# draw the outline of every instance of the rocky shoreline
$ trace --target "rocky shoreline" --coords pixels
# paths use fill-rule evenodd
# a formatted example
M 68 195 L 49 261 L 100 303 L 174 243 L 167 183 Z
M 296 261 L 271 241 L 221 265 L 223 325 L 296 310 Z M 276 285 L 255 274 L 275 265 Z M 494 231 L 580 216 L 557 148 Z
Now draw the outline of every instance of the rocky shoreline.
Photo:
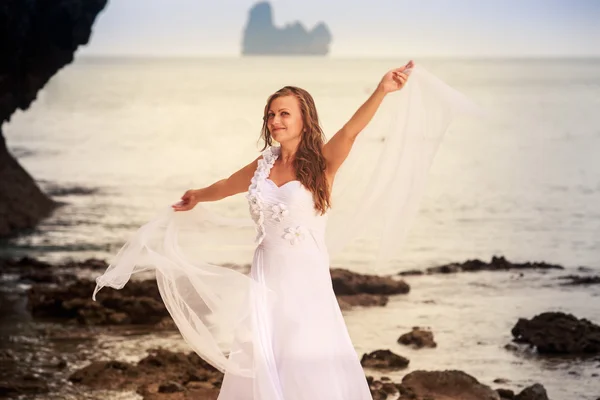
M 132 280 L 121 290 L 106 289 L 100 292 L 95 303 L 91 298 L 95 283 L 85 276 L 95 276 L 108 267 L 105 261 L 96 259 L 58 264 L 51 264 L 30 258 L 0 260 L 0 273 L 3 277 L 12 276 L 13 283 L 26 288 L 16 296 L 23 311 L 35 322 L 49 320 L 53 327 L 50 331 L 33 334 L 43 340 L 63 340 L 93 341 L 97 335 L 117 329 L 134 330 L 136 335 L 151 335 L 160 332 L 178 333 L 164 306 L 154 280 Z M 194 354 L 156 348 L 149 349 L 148 355 L 135 364 L 116 359 L 86 362 L 85 353 L 74 359 L 48 351 L 36 354 L 35 369 L 19 370 L 18 366 L 24 364 L 23 352 L 2 346 L 0 352 L 0 396 L 25 396 L 51 392 L 58 386 L 67 384 L 92 390 L 133 391 L 145 399 L 216 399 L 223 375 Z M 542 384 L 531 385 L 518 393 L 502 387 L 491 389 L 463 371 L 412 371 L 396 383 L 383 376 L 377 379 L 368 375 L 370 371 L 382 372 L 405 369 L 411 361 L 405 357 L 384 349 L 362 355 L 361 359 L 374 399 L 452 400 L 499 399 L 536 400 L 549 399 Z M 538 358 L 558 354 L 576 357 L 594 357 L 600 363 L 600 327 L 591 321 L 560 312 L 550 311 L 529 318 L 518 318 L 512 330 L 513 342 L 504 345 L 507 351 L 518 351 L 522 348 L 533 349 Z M 341 307 L 346 310 L 356 307 L 386 306 L 390 296 L 410 294 L 411 286 L 399 276 L 378 276 L 359 274 L 343 269 L 331 269 L 332 284 Z M 429 269 L 424 274 L 497 270 L 558 269 L 563 267 L 542 263 L 512 264 L 502 258 L 494 258 L 491 263 L 472 261 Z M 435 333 L 426 327 L 414 327 L 411 331 L 400 334 L 396 342 L 414 349 L 436 348 Z M 556 285 L 563 285 L 568 279 L 574 284 L 594 284 L 594 277 L 567 275 L 556 280 Z M 500 385 L 510 383 L 499 377 L 494 383 Z M 60 384 L 52 382 L 61 376 Z M 416 277 L 420 274 L 401 274 Z

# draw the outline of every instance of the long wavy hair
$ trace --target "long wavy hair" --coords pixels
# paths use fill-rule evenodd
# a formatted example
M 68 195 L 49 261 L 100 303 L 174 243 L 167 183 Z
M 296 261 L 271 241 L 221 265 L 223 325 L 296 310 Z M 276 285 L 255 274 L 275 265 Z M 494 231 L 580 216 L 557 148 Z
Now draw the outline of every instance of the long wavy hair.
M 273 140 L 268 127 L 268 114 L 272 101 L 279 97 L 293 96 L 298 99 L 302 116 L 304 128 L 293 164 L 296 173 L 296 177 L 313 195 L 315 209 L 323 214 L 331 207 L 330 200 L 330 190 L 325 173 L 326 161 L 321 150 L 326 139 L 320 124 L 316 107 L 313 98 L 306 90 L 293 86 L 286 86 L 269 96 L 264 110 L 263 123 L 261 134 L 264 144 L 263 150 L 272 145 Z

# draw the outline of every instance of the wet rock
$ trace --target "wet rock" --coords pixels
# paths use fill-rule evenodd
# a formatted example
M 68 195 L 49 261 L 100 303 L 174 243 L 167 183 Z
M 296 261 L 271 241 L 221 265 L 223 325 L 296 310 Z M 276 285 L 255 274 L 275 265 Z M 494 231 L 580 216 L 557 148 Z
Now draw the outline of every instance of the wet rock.
M 398 275 L 403 276 L 415 276 L 424 275 L 424 272 L 420 270 L 408 270 L 406 271 L 402 271 L 398 273 Z
M 399 355 L 395 354 L 389 350 L 377 350 L 368 354 L 364 354 L 361 359 L 361 365 L 366 368 L 381 369 L 402 369 L 408 366 L 410 361 L 406 358 Z
M 515 396 L 515 394 L 513 390 L 498 388 L 500 389 L 496 389 L 496 391 L 499 395 L 502 400 L 514 400 Z
M 461 371 L 452 370 L 442 371 L 426 371 L 418 370 L 405 375 L 402 381 L 400 390 L 401 396 L 399 400 L 418 399 L 427 399 L 425 398 L 451 400 L 501 400 L 498 393 L 487 386 L 480 383 L 473 377 Z
M 504 347 L 506 350 L 516 352 L 520 349 L 518 347 L 512 344 L 507 344 Z
M 515 400 L 549 400 L 545 388 L 540 384 L 536 383 L 536 384 L 526 388 L 514 397 Z
M 520 343 L 526 343 L 535 347 L 540 354 L 591 354 L 600 353 L 600 327 L 586 319 L 579 319 L 572 315 L 559 312 L 547 312 L 536 316 L 530 320 L 520 318 L 511 331 L 514 337 L 514 341 Z
M 386 295 L 407 294 L 410 290 L 409 284 L 401 280 L 396 280 L 390 277 L 386 277 L 373 275 L 367 275 L 355 273 L 344 269 L 332 269 L 331 274 L 333 286 L 336 295 L 346 295 L 367 294 Z
M 333 287 L 341 309 L 346 310 L 356 306 L 368 307 L 371 306 L 385 306 L 388 301 L 388 295 L 403 294 L 408 293 L 410 289 L 409 285 L 405 282 L 401 280 L 396 280 L 390 277 L 385 277 L 373 275 L 365 275 L 356 273 L 343 269 L 331 269 L 331 274 Z
M 563 266 L 540 262 L 512 263 L 502 256 L 498 257 L 494 256 L 489 263 L 487 263 L 478 259 L 468 260 L 462 263 L 452 263 L 444 265 L 427 268 L 425 271 L 426 274 L 446 274 L 464 272 L 493 271 L 524 270 L 545 270 L 556 269 L 561 270 L 565 268 Z M 413 276 L 415 271 L 410 271 Z
M 77 279 L 75 275 L 56 266 L 30 257 L 23 257 L 19 259 L 0 259 L 0 269 L 6 273 L 13 273 L 19 275 L 20 279 L 28 283 L 66 284 Z
M 18 268 L 23 269 L 33 268 L 37 270 L 42 269 L 49 269 L 53 267 L 53 265 L 49 263 L 38 260 L 37 259 L 26 256 L 18 259 L 4 259 L 3 262 L 6 267 L 14 267 Z
M 158 399 L 166 397 L 155 397 L 161 394 L 168 395 L 184 392 L 189 393 L 187 385 L 193 382 L 204 382 L 205 386 L 193 386 L 195 392 L 209 388 L 216 389 L 220 387 L 223 375 L 203 360 L 195 353 L 177 353 L 162 349 L 149 350 L 149 355 L 135 365 L 117 361 L 111 361 L 95 362 L 73 373 L 69 378 L 71 382 L 88 386 L 95 389 L 122 390 L 136 390 L 145 397 L 149 396 Z
M 94 258 L 90 258 L 80 262 L 74 261 L 67 262 L 59 266 L 61 268 L 85 268 L 95 270 L 103 271 L 108 268 L 109 264 L 104 260 Z
M 183 392 L 187 389 L 184 386 L 176 382 L 170 381 L 159 386 L 158 391 L 160 393 L 170 393 Z
M 135 366 L 128 363 L 117 361 L 101 361 L 95 362 L 73 373 L 69 378 L 71 382 L 88 386 L 99 389 L 112 390 L 131 390 L 137 388 L 136 382 L 140 377 L 140 372 Z
M 86 280 L 79 280 L 74 283 L 66 286 L 54 287 L 43 285 L 35 285 L 28 291 L 28 307 L 33 316 L 44 318 L 64 318 L 74 320 L 81 324 L 90 325 L 152 324 L 157 324 L 169 315 L 161 299 L 155 281 L 131 281 L 121 290 L 106 289 L 98 294 L 96 303 L 92 300 L 91 295 L 95 286 L 94 282 Z
M 564 286 L 583 285 L 587 285 L 600 284 L 600 276 L 596 275 L 597 276 L 588 276 L 570 275 L 565 276 L 561 276 L 556 279 L 568 281 L 560 284 Z
M 30 374 L 13 376 L 7 378 L 0 378 L 0 397 L 15 398 L 24 395 L 46 394 L 49 390 L 48 386 L 44 379 Z
M 413 327 L 411 332 L 406 333 L 400 336 L 397 341 L 398 343 L 406 345 L 410 345 L 418 349 L 425 347 L 433 348 L 437 347 L 433 334 L 428 328 L 424 329 L 417 327 Z
M 384 295 L 362 294 L 355 295 L 348 295 L 336 296 L 341 309 L 344 310 L 348 310 L 358 306 L 363 307 L 380 306 L 384 306 L 388 303 L 389 297 Z
M 204 386 L 202 382 L 190 382 L 184 386 L 184 391 L 168 393 L 159 392 L 160 385 L 155 383 L 144 386 L 137 391 L 138 394 L 142 395 L 143 400 L 217 400 L 219 392 L 219 389 L 211 385 L 209 386 Z
M 49 270 L 30 270 L 21 274 L 21 279 L 34 283 L 41 283 L 64 284 L 71 282 L 76 281 L 77 277 L 72 274 L 60 272 Z

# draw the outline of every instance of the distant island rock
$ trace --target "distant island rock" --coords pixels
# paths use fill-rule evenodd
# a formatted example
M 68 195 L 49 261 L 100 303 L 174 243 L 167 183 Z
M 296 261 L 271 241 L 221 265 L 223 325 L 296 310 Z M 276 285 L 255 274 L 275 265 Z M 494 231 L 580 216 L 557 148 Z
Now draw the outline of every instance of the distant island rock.
M 2 133 L 2 125 L 9 120 L 17 109 L 26 110 L 36 98 L 37 94 L 57 71 L 73 61 L 75 52 L 79 46 L 88 43 L 96 17 L 106 6 L 108 0 L 63 0 L 59 1 L 21 0 L 3 0 L 0 9 L 0 238 L 7 237 L 34 226 L 56 208 L 57 203 L 42 192 L 33 178 L 18 162 L 9 151 Z
M 320 21 L 310 32 L 298 21 L 281 28 L 276 27 L 273 22 L 272 6 L 267 2 L 262 2 L 254 5 L 249 13 L 249 19 L 244 31 L 242 53 L 244 55 L 327 55 L 329 51 L 329 46 L 332 40 L 332 36 L 326 24 Z

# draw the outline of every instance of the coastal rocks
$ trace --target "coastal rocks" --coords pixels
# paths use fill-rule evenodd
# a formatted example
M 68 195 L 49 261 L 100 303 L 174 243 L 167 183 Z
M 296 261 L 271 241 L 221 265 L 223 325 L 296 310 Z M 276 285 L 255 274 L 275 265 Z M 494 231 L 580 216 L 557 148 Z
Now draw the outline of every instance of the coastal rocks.
M 21 275 L 21 279 L 34 284 L 28 291 L 28 309 L 34 317 L 67 319 L 82 325 L 149 325 L 162 330 L 176 328 L 164 305 L 155 280 L 131 280 L 120 290 L 106 288 L 98 293 L 96 303 L 91 298 L 95 285 L 93 281 L 77 278 L 74 273 L 81 270 L 104 271 L 108 265 L 104 260 L 90 259 L 78 263 L 70 262 L 54 265 L 29 258 L 23 258 L 18 260 L 0 260 L 0 269 Z M 332 270 L 332 282 L 341 308 L 347 310 L 357 306 L 383 306 L 387 304 L 389 294 L 407 293 L 410 288 L 405 282 L 386 277 L 357 274 L 343 269 Z
M 545 389 L 541 384 L 535 384 L 526 388 L 521 392 L 515 396 L 514 400 L 549 400 L 547 393 Z
M 392 278 L 373 275 L 365 275 L 353 272 L 343 269 L 336 268 L 331 270 L 331 274 L 334 291 L 337 295 L 353 295 L 363 293 L 381 295 L 388 295 L 405 294 L 410 291 L 410 286 L 405 282 L 401 280 L 396 280 Z
M 509 262 L 505 257 L 498 257 L 494 256 L 489 263 L 487 263 L 478 259 L 468 260 L 462 263 L 452 263 L 444 265 L 427 268 L 424 274 L 446 274 L 462 272 L 495 271 L 522 270 L 527 270 L 531 269 L 538 270 L 561 270 L 565 268 L 563 266 L 540 262 L 514 263 Z M 399 275 L 419 275 L 419 271 L 412 270 L 410 271 L 400 272 Z
M 216 399 L 218 394 L 218 389 L 222 382 L 223 374 L 208 364 L 193 352 L 188 354 L 177 353 L 162 349 L 149 350 L 149 355 L 135 365 L 117 361 L 109 361 L 95 362 L 73 373 L 69 378 L 71 382 L 87 386 L 95 389 L 112 390 L 135 390 L 146 399 L 185 399 L 189 398 Z
M 373 352 L 368 354 L 364 354 L 361 359 L 361 365 L 366 368 L 379 369 L 402 369 L 408 366 L 410 361 L 406 358 L 399 355 L 395 354 L 389 350 L 377 350 Z
M 540 354 L 595 354 L 600 353 L 600 327 L 586 319 L 579 319 L 572 315 L 559 312 L 548 312 L 537 315 L 530 320 L 521 317 L 511 331 L 515 342 L 520 343 L 525 343 L 535 347 Z
M 337 296 L 338 303 L 342 311 L 343 310 L 349 310 L 355 307 L 365 307 L 380 306 L 384 306 L 388 303 L 389 297 L 382 295 L 377 295 L 369 294 L 361 293 L 363 294 L 349 295 L 345 295 Z
M 308 32 L 302 24 L 298 22 L 279 28 L 274 25 L 271 5 L 267 2 L 261 2 L 254 5 L 250 11 L 242 42 L 242 55 L 324 55 L 328 54 L 332 36 L 327 26 L 323 23 L 317 24 L 312 31 Z
M 497 389 L 496 391 L 500 396 L 501 400 L 549 400 L 547 393 L 544 387 L 541 384 L 537 383 L 524 389 L 518 394 L 514 395 L 516 394 L 511 390 L 505 389 Z
M 385 306 L 388 301 L 388 295 L 405 294 L 410 291 L 410 287 L 406 282 L 388 277 L 358 274 L 344 269 L 331 269 L 331 273 L 333 288 L 341 308 L 344 310 L 350 309 L 354 306 Z
M 402 383 L 399 387 L 401 396 L 398 400 L 419 400 L 428 398 L 432 399 L 455 400 L 501 400 L 499 394 L 487 386 L 480 383 L 473 377 L 461 371 L 454 370 L 440 371 L 426 371 L 418 370 L 408 374 L 402 379 Z
M 588 276 L 570 275 L 566 275 L 568 276 L 563 276 L 556 278 L 560 280 L 564 280 L 567 281 L 560 284 L 564 286 L 585 285 L 600 284 L 600 276 L 596 275 L 597 276 Z
M 49 2 L 14 0 L 4 0 L 0 9 L 0 48 L 3 52 L 0 56 L 0 237 L 6 237 L 14 234 L 20 230 L 33 227 L 58 205 L 43 193 L 33 179 L 8 151 L 1 129 L 3 125 L 17 109 L 26 110 L 35 99 L 38 92 L 59 69 L 73 61 L 75 51 L 80 45 L 87 44 L 90 38 L 92 26 L 99 12 L 105 7 L 107 0 L 72 0 Z
M 28 292 L 28 308 L 33 316 L 45 318 L 61 318 L 73 320 L 81 324 L 88 325 L 157 324 L 164 324 L 164 318 L 169 315 L 161 299 L 155 281 L 131 281 L 122 290 L 107 290 L 96 297 L 99 301 L 95 302 L 90 298 L 96 283 L 86 280 L 79 280 L 69 285 L 56 287 L 44 285 L 34 285 Z
M 411 332 L 406 333 L 400 336 L 397 342 L 406 345 L 410 345 L 418 349 L 425 347 L 434 348 L 438 346 L 434 340 L 433 333 L 428 329 L 423 329 L 419 327 L 413 327 Z
M 13 376 L 9 379 L 0 379 L 0 398 L 16 398 L 23 395 L 40 394 L 49 392 L 49 389 L 44 379 L 31 374 L 20 376 Z
M 373 400 L 386 400 L 390 396 L 395 399 L 398 396 L 399 390 L 396 384 L 392 382 L 388 379 L 384 377 L 381 378 L 381 381 L 375 380 L 371 377 L 367 377 L 367 381 L 373 398 Z

